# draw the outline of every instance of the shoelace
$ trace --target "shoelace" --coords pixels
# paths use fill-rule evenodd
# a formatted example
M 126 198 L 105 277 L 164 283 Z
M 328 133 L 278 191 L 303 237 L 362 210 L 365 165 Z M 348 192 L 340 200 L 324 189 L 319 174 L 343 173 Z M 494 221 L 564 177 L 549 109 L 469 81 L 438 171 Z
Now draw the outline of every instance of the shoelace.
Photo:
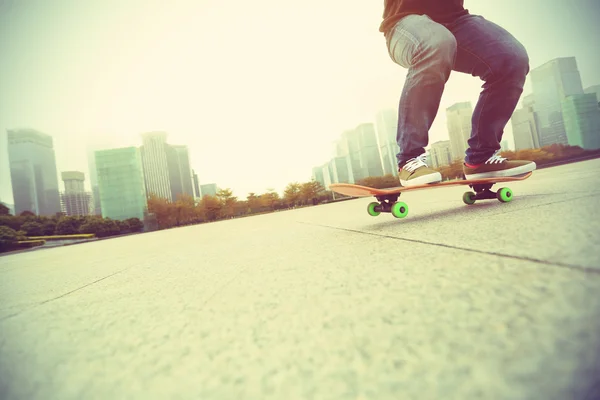
M 423 166 L 428 166 L 425 162 L 426 158 L 426 154 L 423 154 L 419 156 L 408 161 L 407 162 L 403 168 L 405 170 L 410 173 L 411 173 L 415 170 Z
M 496 153 L 486 161 L 485 164 L 490 164 L 501 163 L 507 160 L 507 158 L 504 158 L 499 155 L 499 153 Z

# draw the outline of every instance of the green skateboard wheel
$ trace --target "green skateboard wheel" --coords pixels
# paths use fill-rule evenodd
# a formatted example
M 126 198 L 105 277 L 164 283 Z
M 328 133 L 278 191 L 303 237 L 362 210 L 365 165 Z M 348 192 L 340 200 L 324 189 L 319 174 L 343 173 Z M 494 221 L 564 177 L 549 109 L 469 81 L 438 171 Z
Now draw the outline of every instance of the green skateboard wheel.
M 397 202 L 392 205 L 391 209 L 391 213 L 394 217 L 399 218 L 405 218 L 408 213 L 408 207 L 406 203 L 402 202 Z
M 468 205 L 470 205 L 474 204 L 476 200 L 475 198 L 476 194 L 472 192 L 465 192 L 463 195 L 463 202 Z
M 372 216 L 378 216 L 380 213 L 380 211 L 378 211 L 377 212 L 376 207 L 379 207 L 379 203 L 373 202 L 369 204 L 367 208 L 368 214 Z
M 497 197 L 500 202 L 505 202 L 503 203 L 509 202 L 511 201 L 513 196 L 512 191 L 508 188 L 502 188 L 497 191 Z

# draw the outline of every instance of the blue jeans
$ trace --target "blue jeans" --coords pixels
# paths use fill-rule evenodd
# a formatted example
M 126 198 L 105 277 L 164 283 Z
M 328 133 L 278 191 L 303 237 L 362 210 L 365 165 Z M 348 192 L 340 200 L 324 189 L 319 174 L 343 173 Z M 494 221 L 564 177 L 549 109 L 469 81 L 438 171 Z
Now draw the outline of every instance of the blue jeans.
M 444 87 L 452 70 L 479 77 L 485 82 L 472 116 L 472 127 L 465 159 L 468 164 L 481 164 L 499 149 L 503 131 L 518 103 L 529 69 L 528 55 L 523 45 L 504 29 L 478 15 L 466 15 L 451 23 L 442 25 L 423 15 L 409 15 L 400 20 L 388 35 L 387 44 L 390 56 L 394 62 L 409 70 L 399 104 L 397 139 L 400 151 L 396 156 L 400 167 L 409 159 L 424 153 L 429 140 L 428 133 L 438 111 Z

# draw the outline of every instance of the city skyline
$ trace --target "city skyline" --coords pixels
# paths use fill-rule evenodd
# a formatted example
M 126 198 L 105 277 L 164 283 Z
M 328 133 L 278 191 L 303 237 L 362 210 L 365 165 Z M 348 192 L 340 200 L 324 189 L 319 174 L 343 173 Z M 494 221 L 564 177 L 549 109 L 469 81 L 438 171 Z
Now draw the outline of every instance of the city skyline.
M 378 111 L 395 107 L 407 72 L 389 61 L 383 37 L 377 30 L 382 13 L 382 4 L 343 4 L 346 19 L 337 18 L 341 3 L 322 4 L 314 1 L 292 6 L 269 1 L 239 6 L 240 15 L 229 15 L 221 4 L 184 1 L 174 5 L 131 1 L 112 8 L 95 1 L 73 4 L 58 0 L 51 2 L 29 2 L 26 6 L 14 1 L 0 13 L 0 50 L 9 61 L 0 67 L 4 79 L 0 93 L 0 154 L 6 154 L 6 128 L 31 127 L 54 136 L 58 171 L 77 170 L 92 178 L 85 155 L 88 143 L 102 136 L 118 136 L 114 148 L 135 145 L 141 131 L 166 130 L 174 142 L 189 145 L 191 164 L 201 183 L 216 182 L 219 187 L 229 187 L 241 199 L 251 192 L 260 193 L 271 187 L 281 192 L 286 183 L 309 180 L 312 167 L 330 158 L 331 144 L 343 131 L 364 123 L 374 122 Z M 600 60 L 597 52 L 592 51 L 593 37 L 600 37 L 598 26 L 592 23 L 598 16 L 599 4 L 585 0 L 578 8 L 556 1 L 533 1 L 526 4 L 509 1 L 493 5 L 467 0 L 464 6 L 505 27 L 521 41 L 528 50 L 532 69 L 554 58 L 576 56 L 584 88 L 600 84 Z M 430 136 L 430 144 L 447 138 L 444 108 L 468 100 L 475 104 L 482 81 L 467 75 L 452 73 Z M 11 197 L 6 162 L 0 164 L 0 200 L 10 202 Z M 284 21 L 254 13 L 267 9 L 284 14 L 289 7 L 302 23 L 295 29 L 295 20 Z M 256 45 L 251 49 L 230 49 L 240 31 Z M 47 57 L 49 48 L 56 48 L 61 57 Z M 511 125 L 507 125 L 505 138 L 512 140 Z M 311 31 L 299 29 L 310 19 Z M 527 82 L 524 95 L 531 92 L 531 82 Z M 561 29 L 556 29 L 555 20 L 562 20 Z M 31 51 L 21 52 L 25 42 Z M 204 18 L 215 20 L 197 23 Z

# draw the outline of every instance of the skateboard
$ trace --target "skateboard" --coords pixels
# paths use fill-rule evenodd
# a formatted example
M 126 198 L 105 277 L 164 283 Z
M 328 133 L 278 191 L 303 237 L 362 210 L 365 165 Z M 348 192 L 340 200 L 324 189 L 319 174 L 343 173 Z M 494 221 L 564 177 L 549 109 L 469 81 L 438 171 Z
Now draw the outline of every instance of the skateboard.
M 499 189 L 495 192 L 491 191 L 492 186 L 497 183 L 525 180 L 531 176 L 533 172 L 529 172 L 521 175 L 510 177 L 487 178 L 470 180 L 462 179 L 404 187 L 397 187 L 385 189 L 378 189 L 359 185 L 340 183 L 330 185 L 329 188 L 334 192 L 348 196 L 355 197 L 363 197 L 374 196 L 378 201 L 369 204 L 367 210 L 369 215 L 373 216 L 377 216 L 382 212 L 388 212 L 397 218 L 404 218 L 408 213 L 408 205 L 403 202 L 397 202 L 401 193 L 416 190 L 439 188 L 458 185 L 467 185 L 475 191 L 464 192 L 462 199 L 465 204 L 470 205 L 474 204 L 477 200 L 496 199 L 503 203 L 510 202 L 514 196 L 510 188 L 504 187 Z

